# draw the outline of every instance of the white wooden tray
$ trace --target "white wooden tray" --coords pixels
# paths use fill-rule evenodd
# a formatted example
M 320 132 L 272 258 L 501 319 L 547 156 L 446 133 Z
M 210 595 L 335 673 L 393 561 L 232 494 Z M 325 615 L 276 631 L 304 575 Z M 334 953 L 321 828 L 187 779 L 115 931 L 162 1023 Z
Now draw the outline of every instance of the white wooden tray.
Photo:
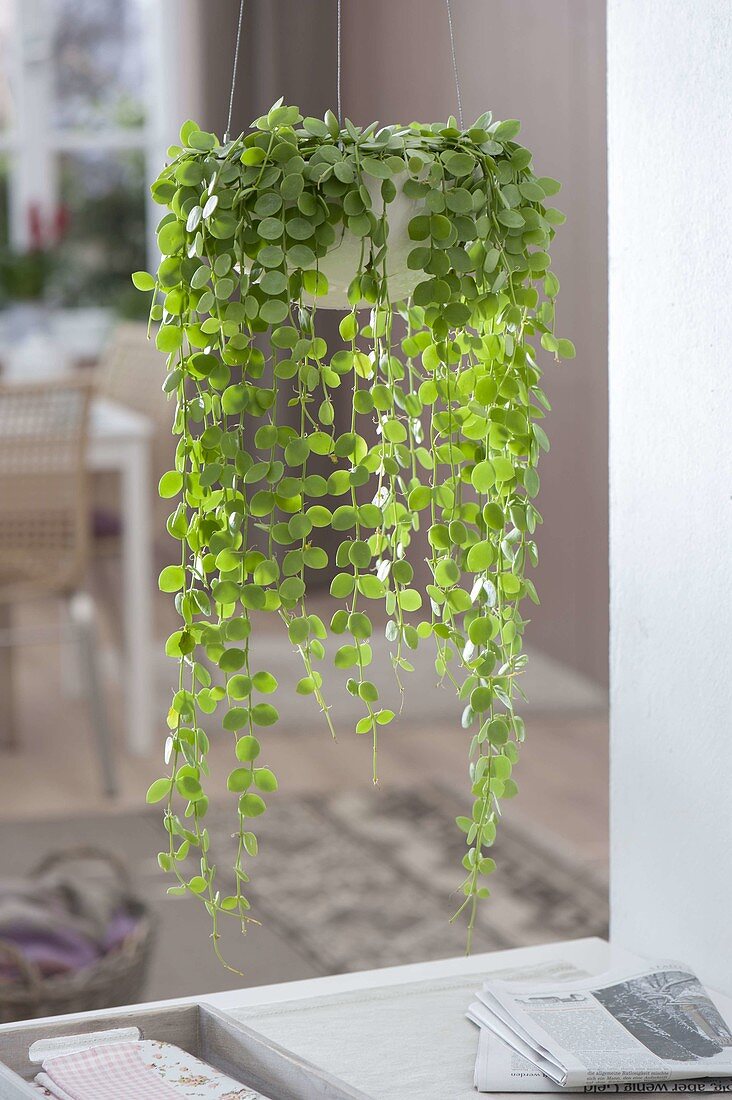
M 155 1009 L 128 1009 L 118 1013 L 91 1013 L 72 1022 L 63 1018 L 41 1024 L 32 1021 L 4 1028 L 0 1034 L 0 1100 L 38 1100 L 40 1093 L 29 1083 L 40 1068 L 28 1058 L 29 1047 L 38 1040 L 119 1028 L 138 1027 L 143 1038 L 169 1042 L 178 1046 L 239 1082 L 261 1092 L 271 1100 L 371 1100 L 367 1096 L 242 1024 L 236 1022 L 214 1008 L 204 1004 L 189 1004 Z

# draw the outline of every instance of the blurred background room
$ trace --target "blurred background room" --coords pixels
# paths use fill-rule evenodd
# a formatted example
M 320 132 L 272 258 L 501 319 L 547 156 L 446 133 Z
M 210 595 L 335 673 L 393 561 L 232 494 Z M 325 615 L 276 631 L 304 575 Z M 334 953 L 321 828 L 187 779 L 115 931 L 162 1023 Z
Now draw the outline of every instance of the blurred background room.
M 169 898 L 156 859 L 162 830 L 160 808 L 145 806 L 145 790 L 159 774 L 175 666 L 164 654 L 164 641 L 178 620 L 170 597 L 157 592 L 157 575 L 173 553 L 156 484 L 172 463 L 171 407 L 161 389 L 166 360 L 147 339 L 147 298 L 131 286 L 132 271 L 157 268 L 156 209 L 147 192 L 185 118 L 220 133 L 225 126 L 238 7 L 236 0 L 0 0 L 0 879 L 30 874 L 56 853 L 92 847 L 126 862 L 155 934 L 137 961 L 146 996 L 157 998 L 460 954 L 465 931 L 447 923 L 462 841 L 453 824 L 469 797 L 459 703 L 439 686 L 427 651 L 407 683 L 404 713 L 383 738 L 381 786 L 372 787 L 368 746 L 352 734 L 358 713 L 341 688 L 332 694 L 339 742 L 333 743 L 312 701 L 287 702 L 284 690 L 271 758 L 280 780 L 278 812 L 261 825 L 263 860 L 251 892 L 265 926 L 250 930 L 244 977 L 223 971 L 207 948 L 208 916 L 192 899 Z M 473 942 L 477 951 L 607 932 L 607 406 L 604 4 L 593 0 L 452 0 L 465 117 L 519 118 L 538 171 L 564 180 L 557 205 L 568 215 L 553 254 L 561 285 L 560 321 L 577 346 L 577 360 L 546 373 L 552 447 L 542 469 L 539 593 L 528 634 L 527 747 L 516 773 L 521 796 L 510 805 L 497 846 L 499 868 Z M 453 67 L 444 0 L 343 0 L 343 112 L 358 123 L 445 119 L 456 110 Z M 336 0 L 251 0 L 246 9 L 232 129 L 241 131 L 280 96 L 318 117 L 335 102 L 336 78 Z M 297 659 L 283 634 L 260 643 L 283 688 L 299 679 Z M 385 641 L 375 641 L 375 662 L 388 665 Z M 327 615 L 329 577 L 325 576 L 320 600 Z

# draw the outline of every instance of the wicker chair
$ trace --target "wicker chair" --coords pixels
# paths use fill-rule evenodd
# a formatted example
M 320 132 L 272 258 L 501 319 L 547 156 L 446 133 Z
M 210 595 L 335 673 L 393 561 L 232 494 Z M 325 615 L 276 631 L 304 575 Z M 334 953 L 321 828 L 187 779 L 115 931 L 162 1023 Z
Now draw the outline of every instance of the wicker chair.
M 147 324 L 139 322 L 121 322 L 114 328 L 102 353 L 96 369 L 97 383 L 97 392 L 152 418 L 161 425 L 169 437 L 172 418 L 170 407 L 162 388 L 165 377 L 164 363 L 153 341 L 147 338 Z M 169 442 L 168 452 L 172 446 Z
M 159 477 L 173 466 L 177 439 L 172 435 L 173 408 L 168 397 L 163 391 L 166 372 L 164 360 L 152 340 L 147 337 L 147 325 L 139 322 L 122 322 L 115 327 L 103 351 L 95 372 L 95 392 L 142 414 L 156 425 L 152 441 L 152 458 L 151 465 L 156 485 Z M 162 512 L 167 519 L 168 509 L 167 501 L 162 507 Z
M 0 743 L 9 749 L 15 745 L 12 682 L 12 650 L 19 643 L 45 640 L 42 634 L 24 634 L 13 628 L 13 606 L 29 599 L 59 598 L 68 602 L 69 617 L 80 658 L 80 669 L 90 703 L 106 793 L 116 793 L 109 724 L 101 686 L 95 637 L 95 603 L 83 589 L 89 540 L 85 458 L 90 390 L 86 384 L 73 380 L 61 382 L 0 386 L 0 629 Z

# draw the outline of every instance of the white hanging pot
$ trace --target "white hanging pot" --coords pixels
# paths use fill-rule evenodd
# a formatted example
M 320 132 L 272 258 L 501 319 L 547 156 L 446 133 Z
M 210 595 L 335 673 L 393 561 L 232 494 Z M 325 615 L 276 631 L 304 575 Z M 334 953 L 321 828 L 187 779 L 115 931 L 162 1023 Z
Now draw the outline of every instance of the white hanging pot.
M 403 182 L 409 176 L 406 172 L 393 177 L 398 193 L 386 207 L 386 220 L 388 228 L 386 262 L 387 283 L 390 302 L 395 302 L 407 298 L 425 275 L 422 271 L 409 270 L 407 261 L 409 254 L 417 245 L 409 238 L 408 223 L 424 209 L 424 202 L 406 196 L 402 190 Z M 361 267 L 363 241 L 343 225 L 335 243 L 319 262 L 318 269 L 328 281 L 328 293 L 316 299 L 318 308 L 348 310 L 352 308 L 348 298 L 348 288 Z M 381 193 L 381 180 L 365 176 L 364 183 L 371 197 L 373 214 L 380 219 L 384 210 L 384 202 Z M 359 305 L 365 307 L 370 303 L 362 301 Z

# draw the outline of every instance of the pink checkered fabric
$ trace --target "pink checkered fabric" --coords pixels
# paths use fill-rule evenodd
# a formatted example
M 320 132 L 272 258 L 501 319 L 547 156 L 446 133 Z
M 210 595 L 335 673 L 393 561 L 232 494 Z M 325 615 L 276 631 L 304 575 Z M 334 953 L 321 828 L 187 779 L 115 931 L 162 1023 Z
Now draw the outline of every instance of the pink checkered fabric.
M 47 1074 L 41 1072 L 35 1076 L 35 1084 L 37 1089 L 43 1096 L 53 1098 L 53 1100 L 75 1100 L 69 1094 L 64 1092 L 61 1088 L 50 1079 Z
M 43 1064 L 45 1072 L 54 1084 L 75 1100 L 180 1100 L 180 1093 L 170 1087 L 156 1072 L 145 1063 L 138 1042 L 105 1045 L 68 1055 L 46 1059 Z

